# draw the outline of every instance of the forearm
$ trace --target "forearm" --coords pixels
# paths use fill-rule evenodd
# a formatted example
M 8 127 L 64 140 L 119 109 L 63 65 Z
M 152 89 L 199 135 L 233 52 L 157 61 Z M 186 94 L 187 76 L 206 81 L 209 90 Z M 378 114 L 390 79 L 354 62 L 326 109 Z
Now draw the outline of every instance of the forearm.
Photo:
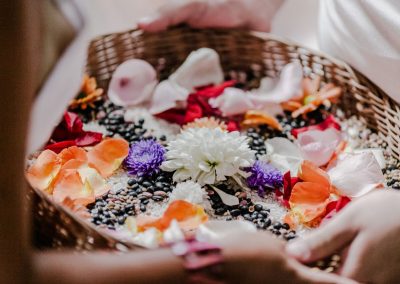
M 34 257 L 35 284 L 45 284 L 49 283 L 66 284 L 94 283 L 98 284 L 107 283 L 116 283 L 120 284 L 129 283 L 180 283 L 184 282 L 185 276 L 181 259 L 177 257 L 168 249 L 161 249 L 152 251 L 146 250 L 120 254 L 104 252 L 100 252 L 84 254 L 55 252 L 37 253 Z

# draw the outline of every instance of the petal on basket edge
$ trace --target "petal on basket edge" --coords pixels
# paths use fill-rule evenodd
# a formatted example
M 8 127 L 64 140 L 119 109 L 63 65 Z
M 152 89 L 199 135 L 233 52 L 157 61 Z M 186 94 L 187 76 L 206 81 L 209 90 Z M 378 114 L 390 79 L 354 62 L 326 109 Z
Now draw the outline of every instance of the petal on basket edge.
M 61 168 L 62 161 L 57 154 L 50 150 L 43 150 L 38 157 L 35 162 L 31 165 L 27 171 L 26 175 L 29 182 L 31 186 L 37 189 L 41 190 L 45 190 L 51 187 L 54 180 L 58 174 Z
M 157 74 L 154 68 L 146 61 L 139 59 L 131 59 L 124 62 L 117 67 L 112 76 L 107 93 L 110 100 L 115 104 L 121 106 L 137 105 L 142 103 L 151 99 L 154 89 L 158 82 L 157 79 Z

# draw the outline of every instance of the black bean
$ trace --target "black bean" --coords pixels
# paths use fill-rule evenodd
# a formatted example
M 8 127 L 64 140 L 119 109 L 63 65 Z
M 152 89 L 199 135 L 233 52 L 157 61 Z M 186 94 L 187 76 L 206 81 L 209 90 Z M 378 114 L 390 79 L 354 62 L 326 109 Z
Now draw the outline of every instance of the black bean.
M 261 211 L 263 208 L 264 207 L 260 204 L 256 204 L 255 206 L 255 210 L 257 211 Z
M 226 208 L 218 208 L 215 210 L 215 214 L 220 215 L 224 214 L 226 210 L 224 209 Z
M 238 209 L 234 209 L 230 211 L 230 214 L 234 217 L 236 217 L 240 215 L 241 213 L 242 212 Z
M 165 198 L 161 196 L 154 196 L 151 198 L 155 201 L 159 201 L 158 202 L 163 200 Z

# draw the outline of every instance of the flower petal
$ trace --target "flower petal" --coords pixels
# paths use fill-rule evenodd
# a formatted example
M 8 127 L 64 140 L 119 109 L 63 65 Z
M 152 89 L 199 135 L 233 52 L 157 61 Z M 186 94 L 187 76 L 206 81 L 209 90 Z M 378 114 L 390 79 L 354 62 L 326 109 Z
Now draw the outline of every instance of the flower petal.
M 110 186 L 106 184 L 106 182 L 100 174 L 95 169 L 88 167 L 83 167 L 77 170 L 83 182 L 83 184 L 90 186 L 93 190 L 94 194 L 96 198 L 102 196 L 107 193 L 110 189 Z
M 31 186 L 35 188 L 40 190 L 44 190 L 48 189 L 51 185 L 53 181 L 58 174 L 61 168 L 62 161 L 57 154 L 50 150 L 43 150 L 36 160 L 29 168 L 26 175 L 29 182 Z
M 74 146 L 63 149 L 59 154 L 59 156 L 61 160 L 62 165 L 63 165 L 70 160 L 78 160 L 86 162 L 87 160 L 87 152 L 83 149 L 79 147 L 75 146 Z
M 188 202 L 181 200 L 177 200 L 170 203 L 168 207 L 161 218 L 156 219 L 140 216 L 137 217 L 137 225 L 139 231 L 144 231 L 149 228 L 155 228 L 161 231 L 165 231 L 169 227 L 171 222 L 175 219 L 179 224 L 180 228 L 186 231 L 192 230 L 196 228 L 201 224 L 207 221 L 208 217 L 204 210 L 201 206 L 192 204 Z
M 293 188 L 289 201 L 290 206 L 292 211 L 294 215 L 298 217 L 299 221 L 306 224 L 322 216 L 325 212 L 327 203 L 329 202 L 330 190 L 327 186 L 313 182 L 297 182 Z
M 303 161 L 299 169 L 298 177 L 302 180 L 306 182 L 311 182 L 319 184 L 324 187 L 330 188 L 331 184 L 330 182 L 329 175 L 324 171 L 313 164 L 312 162 L 308 161 Z
M 212 188 L 218 195 L 221 199 L 224 204 L 230 206 L 234 206 L 239 205 L 239 200 L 236 196 L 232 195 L 226 193 L 214 186 L 211 186 Z
M 282 127 L 279 122 L 276 118 L 263 111 L 259 111 L 252 110 L 245 112 L 245 116 L 242 125 L 249 126 L 267 125 L 274 129 L 279 130 L 277 131 L 282 131 Z
M 262 89 L 258 91 L 253 91 L 250 95 L 252 102 L 257 106 L 257 109 L 262 109 L 261 105 L 267 105 L 270 103 L 281 103 L 291 99 L 300 95 L 302 90 L 302 85 L 301 87 L 303 76 L 302 71 L 302 67 L 298 62 L 293 62 L 288 64 L 282 69 L 281 74 L 279 80 L 277 84 L 273 90 L 267 91 Z
M 64 169 L 60 171 L 60 172 L 54 184 L 53 197 L 56 202 L 62 203 L 66 198 L 70 198 L 75 204 L 86 205 L 94 202 L 95 200 L 94 190 L 93 189 L 88 182 L 83 183 L 80 175 L 77 169 Z
M 186 89 L 190 91 L 194 91 L 194 88 L 214 84 L 219 84 L 223 82 L 224 78 L 223 72 L 222 70 L 218 53 L 214 50 L 209 48 L 201 48 L 197 50 L 192 52 L 191 52 L 184 62 L 169 78 L 171 80 L 175 82 Z
M 222 113 L 222 115 L 226 117 L 245 113 L 247 111 L 255 108 L 255 106 L 247 95 L 245 91 L 237 88 L 226 88 L 221 96 L 210 100 L 210 104 L 212 107 L 220 109 Z
M 190 91 L 187 90 L 171 80 L 165 80 L 160 83 L 156 87 L 151 101 L 149 110 L 151 114 L 159 114 L 173 108 L 177 107 L 177 101 L 186 101 L 189 95 Z
M 105 178 L 113 174 L 114 171 L 119 168 L 119 167 L 128 154 L 129 150 L 129 145 L 127 141 L 123 139 L 115 138 L 109 138 L 111 139 L 106 139 L 91 149 L 88 153 L 88 161 L 90 166 L 98 170 L 101 175 Z
M 114 72 L 109 85 L 108 94 L 109 99 L 116 105 L 125 106 L 140 104 L 150 99 L 157 83 L 157 75 L 155 69 L 146 61 L 138 59 L 130 59 L 119 65 Z
M 318 124 L 301 128 L 295 128 L 291 130 L 291 134 L 296 138 L 300 133 L 305 132 L 311 130 L 324 130 L 328 128 L 334 128 L 338 130 L 341 130 L 341 127 L 339 123 L 338 123 L 333 115 L 329 115 L 324 121 Z
M 338 192 L 345 196 L 352 197 L 359 197 L 366 194 L 371 191 L 380 187 L 384 184 L 384 178 L 380 166 L 372 152 L 364 152 L 363 153 L 351 154 L 350 153 L 339 155 L 335 166 L 329 169 L 328 173 L 333 185 L 337 188 Z
M 310 130 L 299 134 L 297 142 L 298 142 L 303 158 L 312 162 L 317 166 L 321 166 L 327 164 L 331 158 L 340 142 L 341 142 L 341 133 L 334 128 L 328 128 L 325 130 Z

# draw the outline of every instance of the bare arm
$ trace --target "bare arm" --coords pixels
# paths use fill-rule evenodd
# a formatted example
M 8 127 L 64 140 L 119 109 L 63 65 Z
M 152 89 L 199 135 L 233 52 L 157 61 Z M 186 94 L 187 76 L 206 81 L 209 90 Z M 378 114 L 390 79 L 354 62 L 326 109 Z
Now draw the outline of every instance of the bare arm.
M 124 254 L 120 254 L 101 252 L 86 254 L 50 252 L 46 253 L 36 253 L 34 259 L 34 269 L 36 273 L 36 284 L 45 284 L 49 283 L 66 284 L 74 283 L 78 284 L 97 283 L 95 284 L 112 283 L 118 283 L 122 284 L 127 283 L 183 283 L 185 275 L 181 261 L 181 259 L 173 255 L 170 250 L 166 249 L 151 251 L 137 251 Z

